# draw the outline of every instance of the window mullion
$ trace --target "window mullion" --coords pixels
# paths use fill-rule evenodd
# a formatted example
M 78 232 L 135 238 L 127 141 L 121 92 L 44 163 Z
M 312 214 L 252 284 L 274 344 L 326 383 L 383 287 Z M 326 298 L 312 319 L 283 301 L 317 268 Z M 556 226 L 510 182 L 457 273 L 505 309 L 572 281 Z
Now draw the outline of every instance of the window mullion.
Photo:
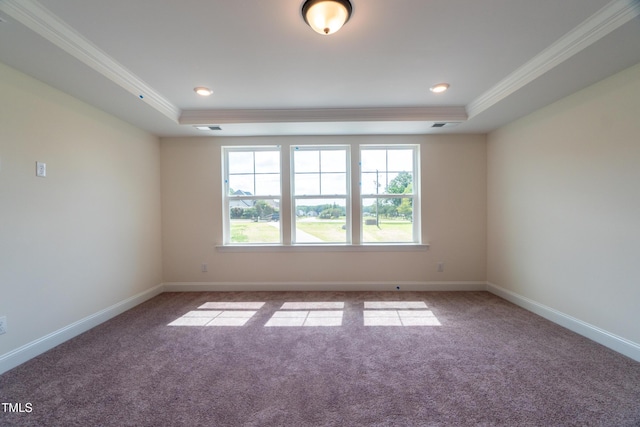
M 362 236 L 361 232 L 362 228 L 361 222 L 362 212 L 361 187 L 361 158 L 360 147 L 357 145 L 352 145 L 350 160 L 350 167 L 349 169 L 351 189 L 350 195 L 351 205 L 350 228 L 350 232 L 353 245 L 360 245 L 362 242 Z
M 292 224 L 293 220 L 292 211 L 293 202 L 292 198 L 293 194 L 293 168 L 291 162 L 291 148 L 289 144 L 281 144 L 281 192 L 280 211 L 281 233 L 281 240 L 283 245 L 291 245 L 292 239 Z

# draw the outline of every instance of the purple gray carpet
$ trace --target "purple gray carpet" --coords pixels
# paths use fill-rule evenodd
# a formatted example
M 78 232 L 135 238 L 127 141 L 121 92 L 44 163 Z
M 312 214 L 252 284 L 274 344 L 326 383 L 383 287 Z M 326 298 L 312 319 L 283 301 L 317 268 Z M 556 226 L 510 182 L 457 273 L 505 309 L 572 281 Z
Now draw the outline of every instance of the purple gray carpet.
M 1 426 L 488 426 L 640 426 L 640 364 L 485 292 L 311 293 L 275 292 L 271 293 L 165 293 L 0 376 L 0 402 L 31 403 L 32 412 L 0 412 Z M 331 308 L 302 307 L 282 308 L 285 302 L 327 302 L 344 302 Z M 265 302 L 260 309 L 214 305 L 200 309 L 206 302 Z M 425 302 L 426 306 L 389 307 L 364 304 L 383 301 Z M 168 326 L 177 319 L 180 324 L 210 324 L 206 326 Z M 326 321 L 340 326 L 312 326 Z M 244 326 L 218 326 L 236 323 Z

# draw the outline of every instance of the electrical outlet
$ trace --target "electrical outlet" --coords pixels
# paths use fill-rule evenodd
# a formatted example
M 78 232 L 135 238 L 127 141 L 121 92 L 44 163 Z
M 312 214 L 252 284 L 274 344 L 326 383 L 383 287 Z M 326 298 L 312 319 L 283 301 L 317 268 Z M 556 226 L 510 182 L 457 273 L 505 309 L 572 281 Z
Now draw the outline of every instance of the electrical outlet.
M 443 272 L 444 270 L 444 265 L 445 263 L 441 261 L 442 262 L 438 262 L 437 267 L 437 271 L 439 272 Z
M 46 163 L 40 162 L 36 162 L 36 176 L 39 177 L 46 177 Z
M 201 266 L 201 272 L 208 272 L 208 265 L 206 263 L 202 263 Z
M 6 316 L 2 316 L 1 318 L 0 316 L 0 335 L 5 334 L 7 331 L 7 320 Z

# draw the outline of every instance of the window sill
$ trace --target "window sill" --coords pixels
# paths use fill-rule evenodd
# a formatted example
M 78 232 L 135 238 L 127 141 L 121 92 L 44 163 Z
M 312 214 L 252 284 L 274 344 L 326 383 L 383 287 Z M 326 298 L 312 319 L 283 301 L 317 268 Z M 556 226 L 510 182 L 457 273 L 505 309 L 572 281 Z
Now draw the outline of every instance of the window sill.
M 216 246 L 216 250 L 222 252 L 392 252 L 415 251 L 425 251 L 429 249 L 429 244 L 381 244 L 345 245 L 332 244 L 322 245 L 303 244 L 291 245 L 266 245 L 220 245 Z

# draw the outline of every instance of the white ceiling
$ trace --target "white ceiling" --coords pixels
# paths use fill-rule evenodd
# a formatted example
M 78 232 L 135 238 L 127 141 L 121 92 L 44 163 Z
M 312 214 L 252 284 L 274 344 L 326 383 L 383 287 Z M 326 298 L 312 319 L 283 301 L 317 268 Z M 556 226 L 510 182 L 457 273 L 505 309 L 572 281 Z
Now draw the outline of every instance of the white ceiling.
M 353 0 L 353 18 L 337 33 L 328 37 L 316 34 L 304 23 L 300 11 L 304 0 L 109 0 L 0 0 L 0 61 L 159 136 L 202 135 L 333 134 L 399 134 L 465 132 L 487 132 L 640 61 L 640 0 Z M 429 86 L 448 81 L 451 90 L 439 95 L 429 92 Z M 215 91 L 210 98 L 201 98 L 192 91 L 195 86 L 207 86 Z M 194 124 L 220 125 L 223 131 L 197 131 Z M 460 123 L 442 128 L 430 128 L 434 122 Z

